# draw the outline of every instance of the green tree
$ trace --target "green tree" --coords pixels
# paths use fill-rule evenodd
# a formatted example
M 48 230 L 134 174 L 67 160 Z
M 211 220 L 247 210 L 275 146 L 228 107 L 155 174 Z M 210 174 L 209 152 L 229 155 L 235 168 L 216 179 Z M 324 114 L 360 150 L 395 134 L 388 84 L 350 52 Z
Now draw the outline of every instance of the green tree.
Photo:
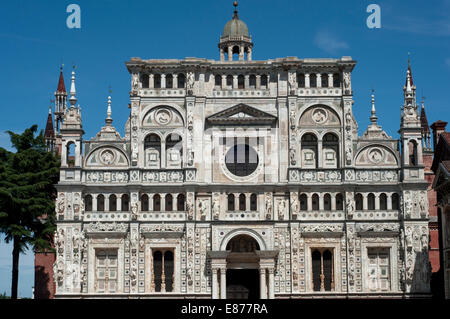
M 27 250 L 30 246 L 36 249 L 50 248 L 55 227 L 54 201 L 56 196 L 54 185 L 58 182 L 60 162 L 54 153 L 48 152 L 42 130 L 36 137 L 37 125 L 33 125 L 22 133 L 18 134 L 8 131 L 12 145 L 16 150 L 15 154 L 0 147 L 0 232 L 4 234 L 4 238 L 7 243 L 13 242 L 11 299 L 17 299 L 19 255 Z

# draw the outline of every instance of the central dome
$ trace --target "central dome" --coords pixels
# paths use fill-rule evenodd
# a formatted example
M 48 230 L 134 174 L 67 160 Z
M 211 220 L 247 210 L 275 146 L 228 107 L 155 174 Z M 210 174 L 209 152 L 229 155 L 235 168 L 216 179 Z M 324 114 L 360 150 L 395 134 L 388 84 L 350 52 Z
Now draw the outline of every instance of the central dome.
M 249 37 L 249 33 L 247 25 L 241 20 L 240 20 L 238 16 L 237 6 L 238 4 L 236 0 L 234 3 L 235 9 L 234 14 L 232 20 L 228 21 L 223 30 L 222 38 L 223 37 L 235 37 L 242 36 Z
M 237 17 L 236 13 L 232 20 L 228 21 L 223 30 L 223 37 L 227 37 L 244 36 L 249 37 L 249 33 L 247 25 L 241 20 Z

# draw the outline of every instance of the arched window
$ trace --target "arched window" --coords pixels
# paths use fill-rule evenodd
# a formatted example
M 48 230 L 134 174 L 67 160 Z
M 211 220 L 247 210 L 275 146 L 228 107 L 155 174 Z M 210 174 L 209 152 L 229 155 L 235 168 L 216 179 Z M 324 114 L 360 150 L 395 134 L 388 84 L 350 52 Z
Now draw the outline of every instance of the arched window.
M 182 89 L 184 89 L 186 84 L 186 78 L 184 74 L 183 73 L 179 73 L 181 74 L 178 74 L 177 81 L 177 88 Z
M 185 211 L 185 198 L 184 194 L 179 194 L 177 198 L 177 211 Z
M 250 201 L 250 210 L 252 211 L 256 211 L 257 209 L 257 195 L 255 194 L 251 194 Z
M 314 211 L 318 211 L 319 209 L 319 198 L 318 194 L 313 194 L 312 197 L 312 210 Z
M 324 197 L 324 210 L 327 211 L 331 211 L 331 198 L 330 194 L 325 194 Z
M 393 193 L 395 194 L 392 194 L 391 198 L 392 210 L 398 210 L 400 209 L 399 200 L 399 195 L 397 193 Z
M 142 88 L 149 88 L 149 76 L 148 74 L 144 74 L 141 76 Z
M 226 80 L 226 84 L 228 89 L 232 89 L 233 87 L 233 76 L 231 75 L 227 75 Z
M 85 211 L 92 211 L 92 196 L 90 195 L 86 195 L 84 199 L 85 201 Z
M 235 61 L 239 60 L 239 58 L 240 48 L 238 46 L 234 46 L 232 50 L 233 57 L 233 61 Z
M 71 142 L 70 141 L 67 145 L 66 152 L 66 162 L 68 167 L 74 167 L 75 165 L 75 161 L 76 155 L 75 151 L 76 147 L 75 148 L 75 143 Z
M 166 88 L 173 88 L 173 76 L 172 74 L 168 74 L 167 76 L 166 74 Z
M 141 197 L 141 210 L 144 211 L 149 211 L 149 198 L 147 194 L 143 194 Z
M 338 163 L 339 155 L 339 140 L 337 136 L 335 134 L 331 133 L 327 133 L 323 138 L 322 146 L 323 152 L 323 162 L 324 168 L 339 168 L 339 161 Z
M 310 87 L 313 88 L 317 87 L 317 75 L 315 74 L 310 74 Z
M 171 194 L 166 194 L 165 199 L 165 211 L 173 211 L 173 198 Z
M 363 210 L 363 199 L 362 194 L 358 193 L 355 196 L 355 204 L 356 210 Z
M 113 194 L 109 196 L 109 211 L 117 211 L 117 199 L 116 195 Z
M 306 211 L 308 210 L 307 201 L 307 195 L 305 194 L 301 194 L 299 198 L 300 204 L 300 210 L 302 211 Z
M 159 194 L 155 194 L 153 197 L 153 211 L 161 211 L 161 198 Z
M 381 193 L 383 194 L 380 194 L 379 198 L 380 204 L 380 210 L 387 210 L 387 195 L 385 193 Z
M 183 145 L 182 143 L 182 139 L 180 135 L 175 133 L 171 133 L 173 134 L 169 134 L 166 140 L 166 167 L 177 168 L 181 168 L 182 166 L 182 149 Z
M 368 198 L 368 210 L 375 210 L 375 195 L 373 193 L 369 193 Z
M 221 87 L 222 85 L 222 76 L 220 75 L 216 75 L 215 78 L 215 86 L 217 87 Z
M 417 150 L 417 145 L 416 141 L 412 140 L 408 142 L 409 156 L 409 165 L 412 166 L 417 166 L 418 164 L 418 160 L 417 162 L 418 157 Z
M 155 74 L 154 77 L 154 88 L 161 88 L 161 75 L 159 74 Z
M 302 162 L 302 167 L 305 168 L 317 168 L 318 166 L 318 160 L 317 156 L 318 148 L 318 141 L 316 136 L 310 133 L 308 133 L 303 135 L 301 140 Z
M 297 79 L 298 87 L 300 88 L 304 88 L 305 86 L 305 75 L 302 73 L 298 73 L 297 75 Z
M 121 209 L 123 212 L 128 211 L 129 211 L 129 195 L 127 194 L 123 194 L 121 198 Z
M 336 196 L 336 210 L 341 211 L 344 209 L 343 206 L 343 195 L 340 193 L 339 192 Z
M 267 89 L 268 87 L 268 79 L 267 75 L 262 75 L 261 78 L 261 88 L 263 89 Z
M 238 78 L 238 89 L 244 89 L 245 87 L 245 79 L 244 75 L 239 75 Z
M 235 198 L 234 194 L 229 194 L 228 197 L 228 211 L 235 211 Z
M 104 201 L 105 199 L 103 195 L 101 194 L 97 196 L 97 211 L 104 211 Z
M 255 89 L 256 87 L 256 77 L 253 73 L 251 76 L 250 74 L 249 80 L 249 84 L 250 88 Z
M 328 78 L 328 74 L 324 73 L 321 76 L 321 87 L 326 88 L 329 86 Z
M 336 73 L 334 74 L 333 75 L 333 87 L 336 88 L 340 88 L 341 86 L 340 74 Z
M 161 164 L 161 141 L 159 136 L 155 134 L 151 134 L 147 136 L 146 137 L 144 141 L 145 161 L 146 166 L 152 168 L 160 168 Z
M 246 198 L 245 194 L 240 194 L 239 197 L 239 210 L 241 211 L 245 211 L 246 209 Z

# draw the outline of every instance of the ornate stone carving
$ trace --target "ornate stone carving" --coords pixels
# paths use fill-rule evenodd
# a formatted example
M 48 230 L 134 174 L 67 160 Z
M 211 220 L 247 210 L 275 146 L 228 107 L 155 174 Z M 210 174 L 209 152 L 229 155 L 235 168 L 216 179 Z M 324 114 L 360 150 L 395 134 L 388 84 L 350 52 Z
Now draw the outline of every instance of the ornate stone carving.
M 192 95 L 193 94 L 193 90 L 195 81 L 195 76 L 193 72 L 188 72 L 187 75 L 187 87 L 188 95 Z
M 65 204 L 65 193 L 61 192 L 62 193 L 58 193 L 58 197 L 56 201 L 56 205 L 55 205 L 58 216 L 64 216 L 66 202 Z
M 103 164 L 108 166 L 109 165 L 113 164 L 115 160 L 115 155 L 113 151 L 108 149 L 103 151 L 102 152 L 100 155 L 100 159 Z
M 352 91 L 351 82 L 351 73 L 349 72 L 345 72 L 343 73 L 344 83 L 344 88 L 345 94 L 350 95 Z
M 213 218 L 214 220 L 218 220 L 219 218 L 220 210 L 219 205 L 220 193 L 213 193 L 213 199 L 212 208 Z
M 353 214 L 355 210 L 355 202 L 354 198 L 353 193 L 349 192 L 346 192 L 346 203 L 347 215 L 349 219 L 351 219 L 353 218 Z
M 339 224 L 308 224 L 306 225 L 302 225 L 301 224 L 300 229 L 302 233 L 318 233 L 337 232 L 342 232 L 343 230 L 343 225 Z
M 272 202 L 272 193 L 265 193 L 265 210 L 266 220 L 271 220 L 272 218 L 272 213 L 273 209 Z
M 312 113 L 312 117 L 313 121 L 317 124 L 322 124 L 326 122 L 328 118 L 328 112 L 324 109 L 320 108 L 316 108 Z
M 87 233 L 95 233 L 112 232 L 125 233 L 128 229 L 128 225 L 125 223 L 118 223 L 114 222 L 110 223 L 101 222 L 97 221 L 99 222 L 93 223 L 85 224 L 84 228 Z
M 399 232 L 399 224 L 393 224 L 395 223 L 387 224 L 386 223 L 380 224 L 375 224 L 371 223 L 369 224 L 357 224 L 357 231 L 360 232 L 387 232 L 385 231 L 394 232 Z

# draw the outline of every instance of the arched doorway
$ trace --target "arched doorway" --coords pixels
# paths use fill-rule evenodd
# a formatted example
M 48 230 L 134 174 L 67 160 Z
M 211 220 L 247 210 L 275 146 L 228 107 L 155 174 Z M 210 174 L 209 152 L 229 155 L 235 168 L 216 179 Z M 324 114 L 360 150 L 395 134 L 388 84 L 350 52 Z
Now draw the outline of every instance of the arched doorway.
M 259 299 L 260 295 L 259 268 L 259 257 L 257 253 L 260 249 L 258 242 L 255 239 L 248 235 L 237 235 L 230 240 L 227 244 L 226 249 L 229 253 L 227 257 L 226 288 L 227 299 Z

